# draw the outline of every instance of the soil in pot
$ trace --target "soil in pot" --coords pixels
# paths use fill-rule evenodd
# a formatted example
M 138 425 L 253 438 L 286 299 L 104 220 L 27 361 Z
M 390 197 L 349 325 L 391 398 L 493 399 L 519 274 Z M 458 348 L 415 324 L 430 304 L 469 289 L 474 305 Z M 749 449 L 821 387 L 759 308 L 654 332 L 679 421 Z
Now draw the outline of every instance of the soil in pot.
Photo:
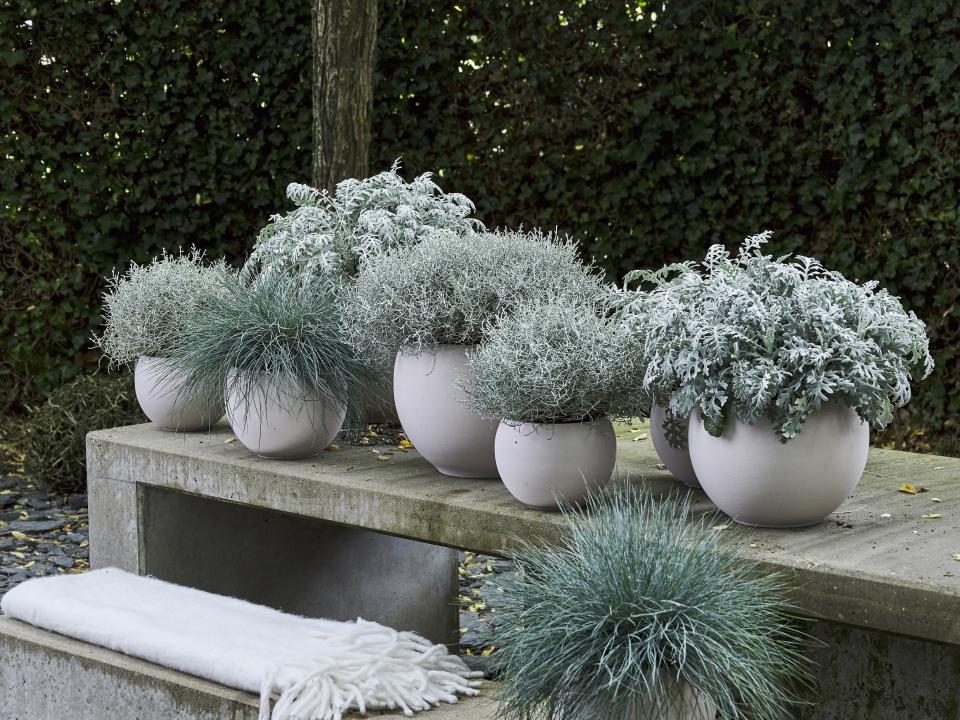
M 556 508 L 559 500 L 576 504 L 592 490 L 603 486 L 611 479 L 616 457 L 616 437 L 610 418 L 603 417 L 588 422 L 556 424 L 540 424 L 501 422 L 497 431 L 495 444 L 497 468 L 506 487 L 517 500 L 529 506 L 541 508 Z
M 494 450 L 494 440 L 497 429 L 496 421 L 486 420 L 465 406 L 465 394 L 456 384 L 462 373 L 466 372 L 470 346 L 456 345 L 441 345 L 431 350 L 425 350 L 417 354 L 401 351 L 396 358 L 394 372 L 394 395 L 397 414 L 406 434 L 420 454 L 440 472 L 450 476 L 468 478 L 494 478 L 498 476 Z
M 818 523 L 839 507 L 853 491 L 864 470 L 869 446 L 869 427 L 851 408 L 835 403 L 823 407 L 808 418 L 802 430 L 795 438 L 785 441 L 767 420 L 763 419 L 751 426 L 730 418 L 722 437 L 715 437 L 706 432 L 698 410 L 691 415 L 688 433 L 691 461 L 704 491 L 719 508 L 737 522 L 748 525 L 770 527 L 799 527 Z

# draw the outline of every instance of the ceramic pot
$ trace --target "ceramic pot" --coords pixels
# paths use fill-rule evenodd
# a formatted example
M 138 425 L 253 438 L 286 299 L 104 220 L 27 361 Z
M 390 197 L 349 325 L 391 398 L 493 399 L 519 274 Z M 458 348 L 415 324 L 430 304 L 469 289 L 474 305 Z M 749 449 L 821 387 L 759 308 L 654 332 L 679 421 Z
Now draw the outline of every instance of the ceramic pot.
M 705 492 L 719 508 L 737 522 L 748 525 L 770 527 L 798 527 L 818 523 L 839 507 L 853 491 L 865 467 L 869 443 L 869 425 L 861 420 L 853 410 L 840 404 L 829 404 L 810 416 L 797 436 L 785 442 L 768 421 L 763 418 L 752 426 L 731 419 L 721 437 L 713 437 L 704 429 L 699 410 L 692 413 L 688 430 L 690 454 L 694 469 Z
M 616 455 L 616 437 L 611 421 L 604 417 L 587 422 L 562 424 L 519 424 L 508 421 L 501 422 L 497 431 L 495 444 L 497 468 L 506 487 L 515 498 L 526 505 L 541 508 L 556 508 L 559 500 L 571 503 L 580 502 L 591 490 L 604 486 L 610 479 L 614 468 Z
M 716 705 L 708 696 L 684 682 L 674 680 L 663 684 L 661 702 L 652 704 L 636 703 L 629 711 L 630 720 L 715 720 L 717 712 Z M 573 720 L 582 716 L 582 712 L 565 713 L 559 710 L 554 714 L 555 720 Z M 595 712 L 600 708 L 591 708 L 590 717 L 603 717 L 609 713 Z
M 401 351 L 396 358 L 394 370 L 394 395 L 397 414 L 406 434 L 420 454 L 440 472 L 450 476 L 468 478 L 494 478 L 498 477 L 494 449 L 497 422 L 484 419 L 465 406 L 466 395 L 456 384 L 461 374 L 468 372 L 467 363 L 471 347 L 462 345 L 441 345 L 417 354 Z
M 313 390 L 302 386 L 295 392 L 279 389 L 268 377 L 262 377 L 248 398 L 241 397 L 231 375 L 228 384 L 226 411 L 229 422 L 238 440 L 249 450 L 259 456 L 277 459 L 295 459 L 313 456 L 324 450 L 334 439 L 344 423 L 347 407 L 321 401 Z
M 687 437 L 688 417 L 667 420 L 665 409 L 655 403 L 651 409 L 650 419 L 651 427 L 651 437 L 655 449 L 662 463 L 676 479 L 693 488 L 700 488 L 700 484 L 694 471 L 690 455 Z M 675 443 L 681 441 L 682 447 L 674 447 L 668 439 L 668 435 Z
M 167 361 L 161 358 L 146 356 L 141 356 L 137 361 L 134 372 L 135 393 L 139 404 L 145 415 L 155 424 L 163 430 L 178 431 L 190 431 L 207 430 L 224 415 L 224 407 L 222 403 L 213 407 L 199 400 L 181 397 L 182 376 L 171 369 Z

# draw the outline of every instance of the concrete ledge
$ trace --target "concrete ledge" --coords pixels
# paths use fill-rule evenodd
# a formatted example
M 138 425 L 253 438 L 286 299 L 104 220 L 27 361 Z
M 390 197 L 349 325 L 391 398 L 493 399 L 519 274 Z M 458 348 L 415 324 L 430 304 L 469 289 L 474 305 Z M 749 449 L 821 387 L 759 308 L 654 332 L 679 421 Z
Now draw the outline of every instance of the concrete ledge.
M 100 567 L 100 557 L 122 555 L 116 548 L 136 550 L 144 540 L 137 497 L 155 488 L 340 524 L 447 546 L 495 554 L 508 550 L 515 538 L 556 542 L 564 530 L 559 514 L 529 509 L 514 501 L 500 481 L 455 479 L 440 475 L 414 451 L 393 454 L 388 461 L 379 461 L 368 448 L 345 448 L 304 461 L 284 462 L 254 457 L 239 444 L 225 424 L 208 433 L 165 433 L 147 424 L 94 432 L 86 438 L 91 504 L 91 561 Z M 743 556 L 759 563 L 766 570 L 785 573 L 796 588 L 794 602 L 808 616 L 960 646 L 960 564 L 951 557 L 960 551 L 960 459 L 873 449 L 864 475 L 852 497 L 834 514 L 818 526 L 788 530 L 740 530 L 731 523 L 726 532 L 737 532 Z M 649 439 L 637 432 L 624 434 L 618 445 L 619 474 L 647 485 L 655 495 L 689 492 L 662 468 Z M 716 510 L 703 493 L 692 493 L 694 512 L 710 512 Z M 897 491 L 903 481 L 930 491 L 909 496 Z M 938 514 L 940 518 L 924 519 L 923 514 Z
M 0 720 L 103 720 L 110 718 L 129 720 L 256 720 L 258 700 L 255 696 L 195 677 L 164 668 L 151 663 L 39 629 L 6 617 L 0 617 Z M 425 720 L 493 720 L 497 705 L 487 697 L 467 699 L 456 705 L 446 705 L 424 714 Z M 376 717 L 401 718 L 403 713 L 373 713 Z

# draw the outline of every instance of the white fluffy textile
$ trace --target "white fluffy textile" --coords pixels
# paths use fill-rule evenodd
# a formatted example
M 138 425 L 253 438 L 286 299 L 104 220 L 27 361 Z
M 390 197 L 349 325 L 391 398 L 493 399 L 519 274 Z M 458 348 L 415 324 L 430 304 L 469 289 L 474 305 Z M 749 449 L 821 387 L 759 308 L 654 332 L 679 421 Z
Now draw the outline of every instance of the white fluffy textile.
M 303 618 L 258 605 L 108 568 L 85 573 L 28 580 L 7 593 L 0 604 L 4 613 L 23 622 L 260 695 L 260 720 L 337 720 L 349 710 L 398 709 L 409 715 L 444 702 L 456 703 L 459 695 L 477 695 L 479 682 L 459 657 L 415 634 L 360 620 L 355 623 Z

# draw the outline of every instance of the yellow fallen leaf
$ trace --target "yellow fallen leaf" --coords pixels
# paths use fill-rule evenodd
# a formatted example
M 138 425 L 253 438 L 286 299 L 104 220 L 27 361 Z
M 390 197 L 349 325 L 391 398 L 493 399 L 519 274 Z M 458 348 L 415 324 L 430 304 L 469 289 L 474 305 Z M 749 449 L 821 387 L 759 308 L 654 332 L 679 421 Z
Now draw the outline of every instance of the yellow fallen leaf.
M 18 531 L 12 531 L 12 536 L 18 540 L 23 541 L 29 541 L 32 539 L 22 532 Z
M 495 649 L 494 645 L 484 649 L 481 653 L 481 655 L 485 657 L 490 655 Z
M 924 513 L 922 516 L 923 519 L 938 519 L 942 518 L 942 514 L 938 513 Z
M 899 487 L 899 491 L 908 494 L 917 494 L 918 491 L 916 487 L 908 483 L 904 483 Z
M 332 443 L 327 446 L 326 450 L 335 452 L 340 450 L 340 447 L 336 444 Z
M 952 555 L 952 558 L 957 561 L 960 561 L 960 553 L 956 553 Z
M 377 456 L 377 460 L 385 461 L 390 459 L 391 455 L 382 454 L 378 454 Z
M 413 446 L 412 442 L 408 439 L 404 438 L 399 441 L 399 445 L 401 448 L 408 449 L 412 448 Z

